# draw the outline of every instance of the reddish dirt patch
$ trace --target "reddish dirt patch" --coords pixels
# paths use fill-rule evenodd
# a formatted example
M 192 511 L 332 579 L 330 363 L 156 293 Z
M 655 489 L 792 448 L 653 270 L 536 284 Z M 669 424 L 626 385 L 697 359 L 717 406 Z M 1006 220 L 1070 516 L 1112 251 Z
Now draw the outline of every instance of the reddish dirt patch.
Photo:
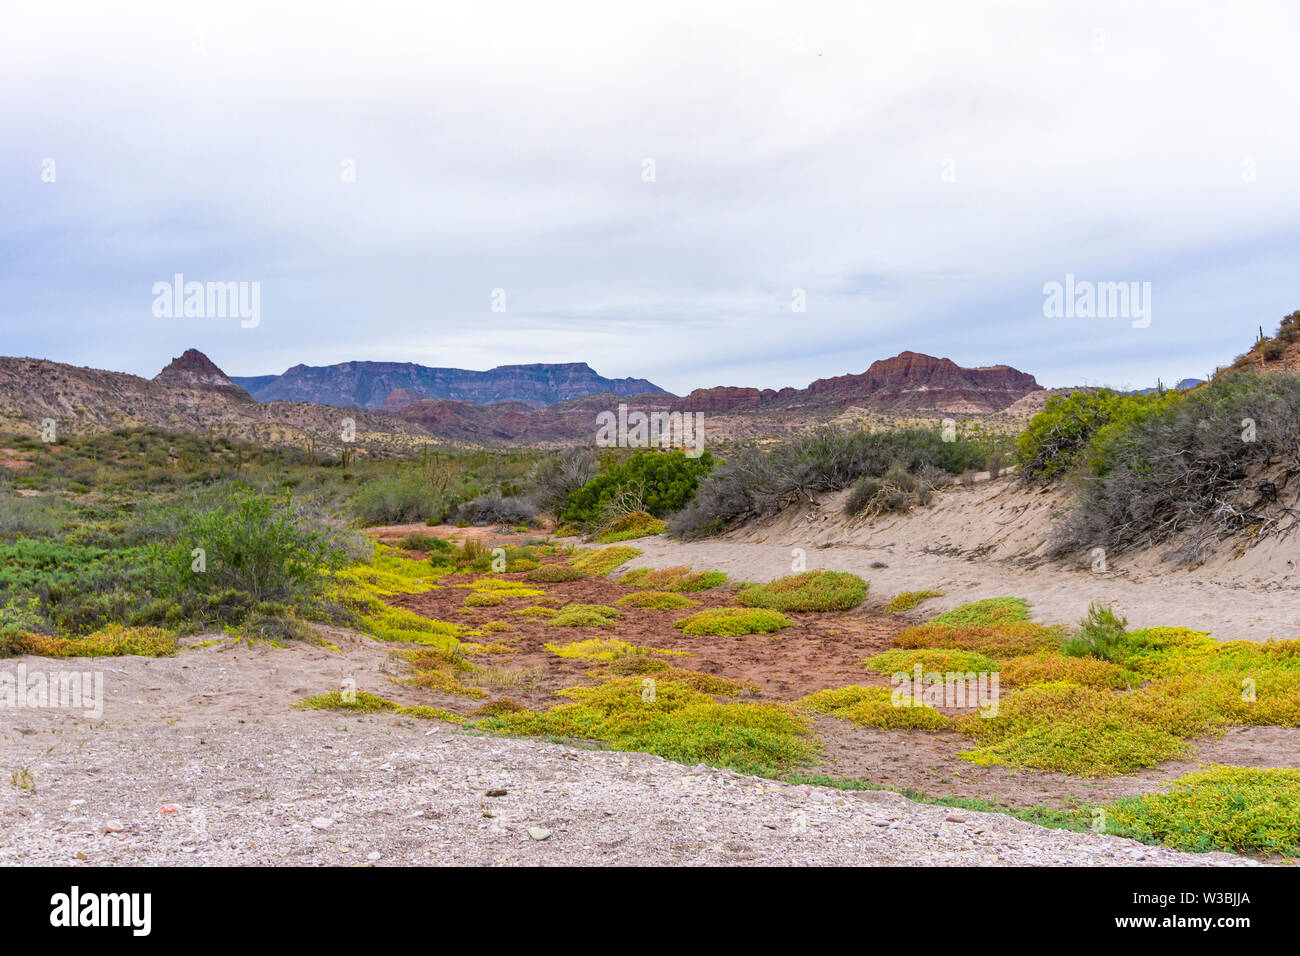
M 672 624 L 700 609 L 733 605 L 733 590 L 716 589 L 682 595 L 700 602 L 699 607 L 665 611 L 616 605 L 620 598 L 641 589 L 598 576 L 571 582 L 538 584 L 554 607 L 575 603 L 612 605 L 620 611 L 620 619 L 611 627 L 552 627 L 549 619 L 507 613 L 546 601 L 541 598 L 518 598 L 505 605 L 460 612 L 469 589 L 453 587 L 473 580 L 479 575 L 457 574 L 442 578 L 443 590 L 396 596 L 390 602 L 427 617 L 478 627 L 490 620 L 507 621 L 512 630 L 483 636 L 479 641 L 506 644 L 514 650 L 508 657 L 511 664 L 546 671 L 542 685 L 554 691 L 571 684 L 594 664 L 559 657 L 544 649 L 545 643 L 569 643 L 596 638 L 610 638 L 657 649 L 686 652 L 689 656 L 665 658 L 674 665 L 759 686 L 761 698 L 788 701 L 822 689 L 856 683 L 885 683 L 862 666 L 860 661 L 887 648 L 901 627 L 899 621 L 851 612 L 786 615 L 796 623 L 775 633 L 729 637 L 687 636 Z M 522 573 L 496 576 L 532 585 Z
M 478 627 L 491 620 L 506 621 L 511 629 L 475 639 L 508 646 L 511 652 L 474 655 L 473 662 L 485 670 L 464 680 L 536 710 L 562 702 L 559 689 L 601 681 L 598 663 L 558 657 L 543 646 L 606 637 L 648 647 L 689 653 L 664 659 L 672 665 L 757 685 L 757 699 L 788 702 L 822 689 L 858 684 L 890 685 L 887 676 L 867 671 L 861 660 L 888 649 L 907 621 L 900 615 L 880 615 L 864 607 L 847 612 L 787 614 L 796 623 L 774 634 L 724 638 L 686 636 L 672 623 L 702 608 L 734 605 L 734 589 L 726 588 L 685 594 L 700 606 L 668 611 L 617 606 L 618 598 L 638 590 L 604 577 L 532 585 L 522 573 L 496 576 L 544 589 L 545 597 L 515 598 L 507 604 L 460 613 L 470 589 L 453 587 L 474 580 L 478 575 L 458 574 L 442 577 L 439 591 L 395 596 L 389 602 L 430 618 Z M 853 779 L 933 798 L 956 797 L 986 800 L 998 808 L 1013 809 L 1037 805 L 1063 808 L 1111 801 L 1120 797 L 1153 791 L 1208 761 L 1244 766 L 1279 766 L 1279 753 L 1295 754 L 1292 765 L 1300 765 L 1300 728 L 1236 727 L 1222 738 L 1195 742 L 1189 759 L 1168 762 L 1134 774 L 1094 780 L 1000 766 L 979 767 L 959 757 L 972 743 L 957 732 L 890 731 L 864 727 L 817 714 L 812 721 L 823 747 L 823 759 L 803 772 L 841 780 Z M 613 627 L 555 627 L 545 619 L 507 613 L 536 603 L 557 608 L 572 603 L 615 605 L 622 614 Z M 438 694 L 432 703 L 466 715 L 483 702 Z M 962 712 L 943 709 L 950 717 Z

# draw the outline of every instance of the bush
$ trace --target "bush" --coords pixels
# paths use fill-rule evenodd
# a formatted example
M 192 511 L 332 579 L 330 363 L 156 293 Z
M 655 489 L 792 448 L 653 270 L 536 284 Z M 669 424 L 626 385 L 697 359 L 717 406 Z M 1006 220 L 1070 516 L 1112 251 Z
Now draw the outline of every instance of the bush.
M 565 448 L 546 457 L 537 465 L 528 482 L 529 486 L 528 499 L 541 512 L 558 517 L 568 497 L 584 486 L 599 473 L 600 463 L 596 452 L 589 448 Z
M 194 514 L 181 531 L 178 546 L 170 552 L 178 590 L 206 594 L 235 590 L 257 602 L 302 600 L 323 591 L 328 582 L 323 572 L 343 567 L 347 555 L 321 531 L 312 529 L 286 502 L 245 491 L 237 491 L 215 507 Z M 202 549 L 204 566 L 200 571 L 195 550 Z
M 579 549 L 569 559 L 570 565 L 587 574 L 598 576 L 604 576 L 642 553 L 639 549 L 628 546 L 618 545 L 596 549 Z
M 458 506 L 453 513 L 456 523 L 464 522 L 476 526 L 488 525 L 510 527 L 518 525 L 531 525 L 536 522 L 537 514 L 535 507 L 521 498 L 484 495 L 472 499 Z
M 1114 464 L 1114 435 L 1132 423 L 1160 413 L 1182 401 L 1183 394 L 1175 391 L 1140 394 L 1118 393 L 1107 388 L 1092 392 L 1080 391 L 1049 397 L 1043 411 L 1034 417 L 1016 441 L 1016 456 L 1022 479 L 1028 482 L 1048 482 L 1086 464 L 1100 474 Z
M 1126 619 L 1116 616 L 1111 607 L 1092 603 L 1088 613 L 1080 627 L 1062 647 L 1062 654 L 1073 657 L 1090 656 L 1109 661 L 1117 651 L 1117 646 L 1123 642 L 1127 626 Z
M 737 595 L 737 603 L 747 607 L 758 607 L 786 611 L 823 611 L 848 610 L 862 603 L 867 593 L 868 583 L 853 574 L 823 570 L 812 570 L 796 575 L 784 577 L 766 584 L 746 586 Z
M 1300 769 L 1218 767 L 1175 779 L 1172 791 L 1122 799 L 1108 809 L 1106 832 L 1193 852 L 1222 850 L 1295 856 L 1300 854 Z
M 943 596 L 943 592 L 932 590 L 922 590 L 918 591 L 901 592 L 893 597 L 885 607 L 885 613 L 896 613 L 914 608 L 924 601 L 936 597 Z
M 674 610 L 697 606 L 700 602 L 675 594 L 657 591 L 640 591 L 628 594 L 619 599 L 616 603 L 621 606 L 629 606 L 643 609 Z
M 691 500 L 700 479 L 712 470 L 714 463 L 708 451 L 692 458 L 680 450 L 666 451 L 642 450 L 620 463 L 609 462 L 604 470 L 580 488 L 568 495 L 561 516 L 565 521 L 591 528 L 599 527 L 630 512 L 642 511 L 659 518 L 680 510 Z
M 755 448 L 742 449 L 701 481 L 692 502 L 669 522 L 672 533 L 691 538 L 716 533 L 733 523 L 775 512 L 798 500 L 813 500 L 815 494 L 846 489 L 865 476 L 879 478 L 894 469 L 894 474 L 958 475 L 982 462 L 1008 440 L 972 431 L 957 436 L 955 441 L 944 441 L 940 429 L 913 428 L 877 433 L 849 432 L 829 426 L 806 431 L 766 451 Z M 930 482 L 918 484 L 917 493 L 929 487 Z
M 726 574 L 716 571 L 692 572 L 688 567 L 674 567 L 663 569 L 640 568 L 627 572 L 618 580 L 622 585 L 661 591 L 680 592 L 696 592 L 720 587 L 727 582 Z
M 606 605 L 586 604 L 572 604 L 564 607 L 548 621 L 548 625 L 570 627 L 603 627 L 612 626 L 621 615 L 617 609 Z
M 583 579 L 586 575 L 583 571 L 562 563 L 543 564 L 525 573 L 525 580 L 545 583 L 560 583 Z
M 371 478 L 361 485 L 354 500 L 354 511 L 365 525 L 382 525 L 421 522 L 441 523 L 448 517 L 453 503 L 442 486 L 422 470 L 409 467 L 395 474 Z
M 667 527 L 666 523 L 644 511 L 636 511 L 613 520 L 600 529 L 595 538 L 596 542 L 606 544 L 665 533 Z
M 674 626 L 690 636 L 736 636 L 760 633 L 771 633 L 791 625 L 791 621 L 778 611 L 763 609 L 737 608 L 715 608 L 697 612 L 675 622 Z
M 1272 462 L 1300 471 L 1300 377 L 1245 372 L 1220 375 L 1212 383 L 1097 435 L 1094 441 L 1092 474 L 1083 485 L 1075 510 L 1058 530 L 1053 545 L 1056 554 L 1100 546 L 1113 552 L 1158 545 L 1180 535 L 1187 535 L 1177 557 L 1189 563 L 1199 560 L 1207 546 L 1225 536 L 1247 534 L 1257 538 L 1283 532 L 1291 523 L 1275 502 L 1278 489 L 1261 480 L 1261 474 Z
M 948 725 L 948 719 L 931 706 L 917 702 L 916 706 L 895 706 L 890 688 L 870 686 L 851 686 L 842 688 L 819 691 L 798 701 L 799 706 L 868 727 L 891 729 L 941 730 Z

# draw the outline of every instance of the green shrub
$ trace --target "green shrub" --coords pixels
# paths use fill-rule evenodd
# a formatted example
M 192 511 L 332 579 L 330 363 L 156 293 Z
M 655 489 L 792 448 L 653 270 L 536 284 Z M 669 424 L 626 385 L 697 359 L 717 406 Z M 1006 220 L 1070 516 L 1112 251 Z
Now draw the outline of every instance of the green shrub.
M 798 706 L 868 727 L 905 730 L 939 730 L 948 726 L 948 719 L 931 706 L 918 702 L 914 705 L 896 705 L 890 688 L 871 686 L 850 686 L 816 692 L 798 701 Z
M 617 609 L 606 605 L 588 604 L 578 604 L 574 603 L 564 607 L 548 621 L 548 626 L 579 627 L 611 627 L 621 615 Z
M 563 563 L 551 563 L 542 565 L 528 571 L 525 575 L 525 580 L 544 583 L 560 583 L 584 579 L 587 575 L 583 571 Z
M 854 574 L 824 570 L 811 570 L 800 574 L 781 578 L 766 584 L 746 586 L 738 592 L 736 599 L 741 606 L 766 608 L 784 611 L 823 611 L 848 610 L 862 603 L 867 593 L 867 583 Z
M 621 502 L 631 502 L 634 509 L 661 518 L 682 509 L 693 496 L 700 479 L 712 470 L 715 462 L 707 451 L 694 458 L 682 451 L 641 450 L 620 463 L 609 459 L 603 471 L 567 497 L 561 516 L 563 520 L 587 527 L 599 527 L 614 517 L 608 510 Z
M 885 607 L 885 613 L 896 613 L 914 608 L 924 601 L 936 597 L 943 596 L 943 592 L 934 590 L 922 590 L 918 591 L 901 592 L 893 597 Z
M 1195 389 L 1097 435 L 1093 450 L 1093 477 L 1083 485 L 1076 506 L 1056 532 L 1053 552 L 1058 555 L 1099 546 L 1115 554 L 1131 548 L 1149 548 L 1183 535 L 1184 544 L 1173 556 L 1187 563 L 1197 562 L 1213 542 L 1232 535 L 1261 536 L 1279 532 L 1285 523 L 1276 489 L 1261 480 L 1271 462 L 1291 461 L 1300 442 L 1300 377 L 1245 372 L 1219 375 L 1206 387 Z
M 594 540 L 599 543 L 607 544 L 664 533 L 667 528 L 666 523 L 644 511 L 638 511 L 617 518 L 605 525 L 597 534 Z
M 569 559 L 570 565 L 587 574 L 595 576 L 604 576 L 642 553 L 639 549 L 630 546 L 617 545 L 596 549 L 579 549 Z
M 1110 606 L 1103 606 L 1093 602 L 1080 627 L 1062 647 L 1062 654 L 1073 657 L 1090 656 L 1105 660 L 1112 660 L 1118 645 L 1123 643 L 1127 627 L 1127 620 L 1117 616 Z
M 1023 480 L 1044 482 L 1062 476 L 1077 466 L 1088 464 L 1095 473 L 1105 473 L 1114 463 L 1116 434 L 1131 423 L 1159 413 L 1182 400 L 1182 394 L 1177 392 L 1130 394 L 1100 388 L 1094 392 L 1079 391 L 1049 397 L 1044 410 L 1034 417 L 1018 438 L 1016 455 Z
M 629 606 L 643 609 L 674 610 L 697 606 L 701 603 L 674 593 L 650 591 L 632 592 L 619 599 L 616 603 L 621 606 Z
M 347 555 L 323 533 L 313 529 L 283 501 L 246 491 L 236 491 L 215 507 L 193 514 L 180 532 L 178 545 L 170 552 L 178 590 L 208 594 L 231 590 L 246 594 L 255 602 L 300 600 L 325 591 L 328 582 L 323 572 L 343 567 Z
M 691 636 L 736 636 L 760 633 L 771 633 L 791 625 L 791 621 L 778 611 L 753 608 L 714 608 L 697 612 L 675 622 L 674 626 Z
M 1300 769 L 1218 767 L 1175 779 L 1172 791 L 1122 799 L 1106 810 L 1106 832 L 1193 852 L 1220 850 L 1300 856 Z
M 640 568 L 629 571 L 618 580 L 622 585 L 661 591 L 678 592 L 696 592 L 720 587 L 727 582 L 726 574 L 716 571 L 692 572 L 688 567 L 673 567 L 664 569 Z

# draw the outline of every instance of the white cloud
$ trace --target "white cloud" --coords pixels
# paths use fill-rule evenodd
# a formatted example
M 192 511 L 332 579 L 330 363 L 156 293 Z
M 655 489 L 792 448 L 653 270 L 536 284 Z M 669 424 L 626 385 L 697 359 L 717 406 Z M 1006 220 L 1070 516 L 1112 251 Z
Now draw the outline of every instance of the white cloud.
M 476 367 L 526 361 L 587 361 L 605 375 L 642 375 L 678 392 L 710 384 L 802 385 L 911 347 L 967 364 L 1014 363 L 1049 383 L 1170 380 L 1221 365 L 1296 306 L 1294 282 L 1299 85 L 1291 48 L 1300 15 L 1285 4 L 1094 4 L 1066 11 L 1030 3 L 787 4 L 414 4 L 410 3 L 8 5 L 0 16 L 0 175 L 5 180 L 3 350 L 149 373 L 191 344 L 237 375 L 280 370 L 290 363 L 378 359 Z M 257 330 L 151 317 L 151 284 L 178 271 L 195 278 L 261 281 L 264 319 Z M 1043 319 L 1041 286 L 1068 273 L 1099 280 L 1153 282 L 1154 317 L 1149 329 Z M 807 314 L 784 307 L 794 287 L 807 290 Z M 56 184 L 38 179 L 44 157 L 58 161 Z M 492 313 L 490 294 L 506 288 L 509 312 Z M 340 182 L 342 160 L 356 160 L 357 182 Z M 642 182 L 643 159 L 655 160 L 656 182 Z

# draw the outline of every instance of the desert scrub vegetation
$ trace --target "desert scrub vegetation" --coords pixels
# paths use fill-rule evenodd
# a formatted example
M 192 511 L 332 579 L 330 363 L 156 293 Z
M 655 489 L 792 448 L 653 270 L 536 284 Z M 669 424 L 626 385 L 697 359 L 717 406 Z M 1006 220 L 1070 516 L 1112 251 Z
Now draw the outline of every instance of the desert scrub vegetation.
M 28 632 L 0 633 L 0 657 L 28 654 L 50 658 L 120 656 L 170 656 L 175 654 L 179 647 L 176 635 L 164 629 L 151 627 L 127 627 L 111 624 L 101 630 L 77 637 L 60 637 Z
M 688 635 L 699 636 L 739 636 L 743 635 L 773 633 L 794 623 L 778 611 L 759 608 L 713 608 L 697 612 L 674 622 L 674 626 Z
M 959 429 L 954 441 L 945 441 L 941 429 L 912 428 L 878 432 L 850 431 L 829 426 L 806 431 L 771 448 L 743 447 L 701 480 L 692 500 L 668 522 L 672 533 L 688 538 L 714 534 L 735 523 L 775 512 L 797 500 L 814 500 L 814 495 L 846 489 L 863 477 L 881 477 L 894 468 L 923 479 L 928 487 L 982 465 L 993 452 L 1008 447 L 1011 439 L 968 426 Z
M 1106 808 L 1106 832 L 1193 852 L 1219 850 L 1300 856 L 1300 770 L 1281 768 L 1269 769 L 1220 766 L 1175 779 L 1169 792 L 1122 799 Z
M 578 549 L 568 559 L 571 566 L 586 574 L 596 576 L 605 576 L 642 553 L 639 549 L 623 544 L 595 549 Z
M 862 726 L 886 729 L 936 731 L 948 726 L 948 719 L 931 706 L 917 701 L 901 705 L 896 703 L 889 688 L 870 686 L 850 686 L 819 691 L 800 699 L 796 706 L 851 722 Z
M 751 774 L 777 776 L 811 760 L 817 748 L 805 719 L 784 705 L 717 700 L 742 693 L 743 685 L 733 683 L 713 684 L 710 691 L 701 690 L 669 669 L 650 677 L 633 676 L 613 678 L 596 687 L 572 687 L 560 692 L 573 700 L 544 712 L 514 711 L 483 719 L 477 727 L 501 734 L 598 741 L 615 750 L 647 752 L 685 764 L 703 763 Z
M 727 578 L 724 573 L 712 570 L 696 572 L 687 567 L 672 567 L 663 569 L 640 568 L 629 571 L 620 577 L 619 581 L 622 585 L 660 591 L 689 593 L 717 588 L 727 584 Z
M 563 583 L 582 579 L 587 576 L 584 572 L 572 566 L 557 562 L 544 564 L 530 570 L 524 575 L 524 580 L 541 583 Z
M 1045 483 L 1081 467 L 1104 470 L 1113 460 L 1113 450 L 1108 450 L 1116 433 L 1128 424 L 1157 413 L 1183 399 L 1182 393 L 1170 391 L 1141 394 L 1131 394 L 1105 389 L 1077 391 L 1048 398 L 1044 410 L 1034 417 L 1016 440 L 1016 457 L 1022 481 L 1033 483 Z
M 862 661 L 867 669 L 884 674 L 911 673 L 918 664 L 924 673 L 937 672 L 987 673 L 998 669 L 997 663 L 984 655 L 969 651 L 938 649 L 909 650 L 900 648 L 894 648 Z
M 294 706 L 301 709 L 316 710 L 331 710 L 361 714 L 390 713 L 422 719 L 431 719 L 456 724 L 465 724 L 466 718 L 438 709 L 426 706 L 404 706 L 365 691 L 350 692 L 345 698 L 343 692 L 333 691 L 297 701 Z
M 898 593 L 888 602 L 885 608 L 885 613 L 897 613 L 915 608 L 924 601 L 936 597 L 943 597 L 943 592 L 935 590 L 919 590 Z
M 622 640 L 602 638 L 597 638 L 564 644 L 546 643 L 543 648 L 559 657 L 597 662 L 608 662 L 634 655 L 647 655 L 660 654 L 665 655 L 684 654 L 685 652 L 667 650 L 635 645 Z
M 610 544 L 622 541 L 662 534 L 668 529 L 666 523 L 644 511 L 635 511 L 611 520 L 596 533 L 594 539 L 597 543 Z
M 769 583 L 742 586 L 736 596 L 737 603 L 746 607 L 767 608 L 782 611 L 839 611 L 852 609 L 862 603 L 866 596 L 868 585 L 864 580 L 853 574 L 823 570 L 811 570 L 802 573 L 777 579 Z
M 1169 556 L 1182 563 L 1197 563 L 1215 542 L 1235 536 L 1253 540 L 1290 533 L 1299 514 L 1282 500 L 1288 483 L 1300 469 L 1300 378 L 1245 371 L 1220 374 L 1209 384 L 1190 391 L 1138 396 L 1111 393 L 1079 394 L 1052 400 L 1019 439 L 1022 476 L 1044 480 L 1068 476 L 1077 490 L 1075 506 L 1053 532 L 1052 551 L 1059 556 L 1101 546 L 1112 553 L 1169 545 Z
M 693 457 L 680 450 L 639 450 L 626 458 L 612 453 L 605 455 L 601 471 L 582 486 L 566 495 L 560 514 L 561 520 L 594 531 L 630 514 L 643 511 L 656 518 L 663 518 L 684 508 L 694 495 L 699 481 L 713 469 L 714 463 L 709 451 Z
M 607 605 L 574 603 L 565 606 L 547 621 L 548 626 L 565 627 L 611 627 L 622 614 L 615 608 Z
M 678 594 L 659 591 L 639 591 L 630 593 L 620 598 L 616 603 L 621 606 L 627 606 L 644 609 L 669 610 L 677 610 L 697 606 L 701 603 Z

